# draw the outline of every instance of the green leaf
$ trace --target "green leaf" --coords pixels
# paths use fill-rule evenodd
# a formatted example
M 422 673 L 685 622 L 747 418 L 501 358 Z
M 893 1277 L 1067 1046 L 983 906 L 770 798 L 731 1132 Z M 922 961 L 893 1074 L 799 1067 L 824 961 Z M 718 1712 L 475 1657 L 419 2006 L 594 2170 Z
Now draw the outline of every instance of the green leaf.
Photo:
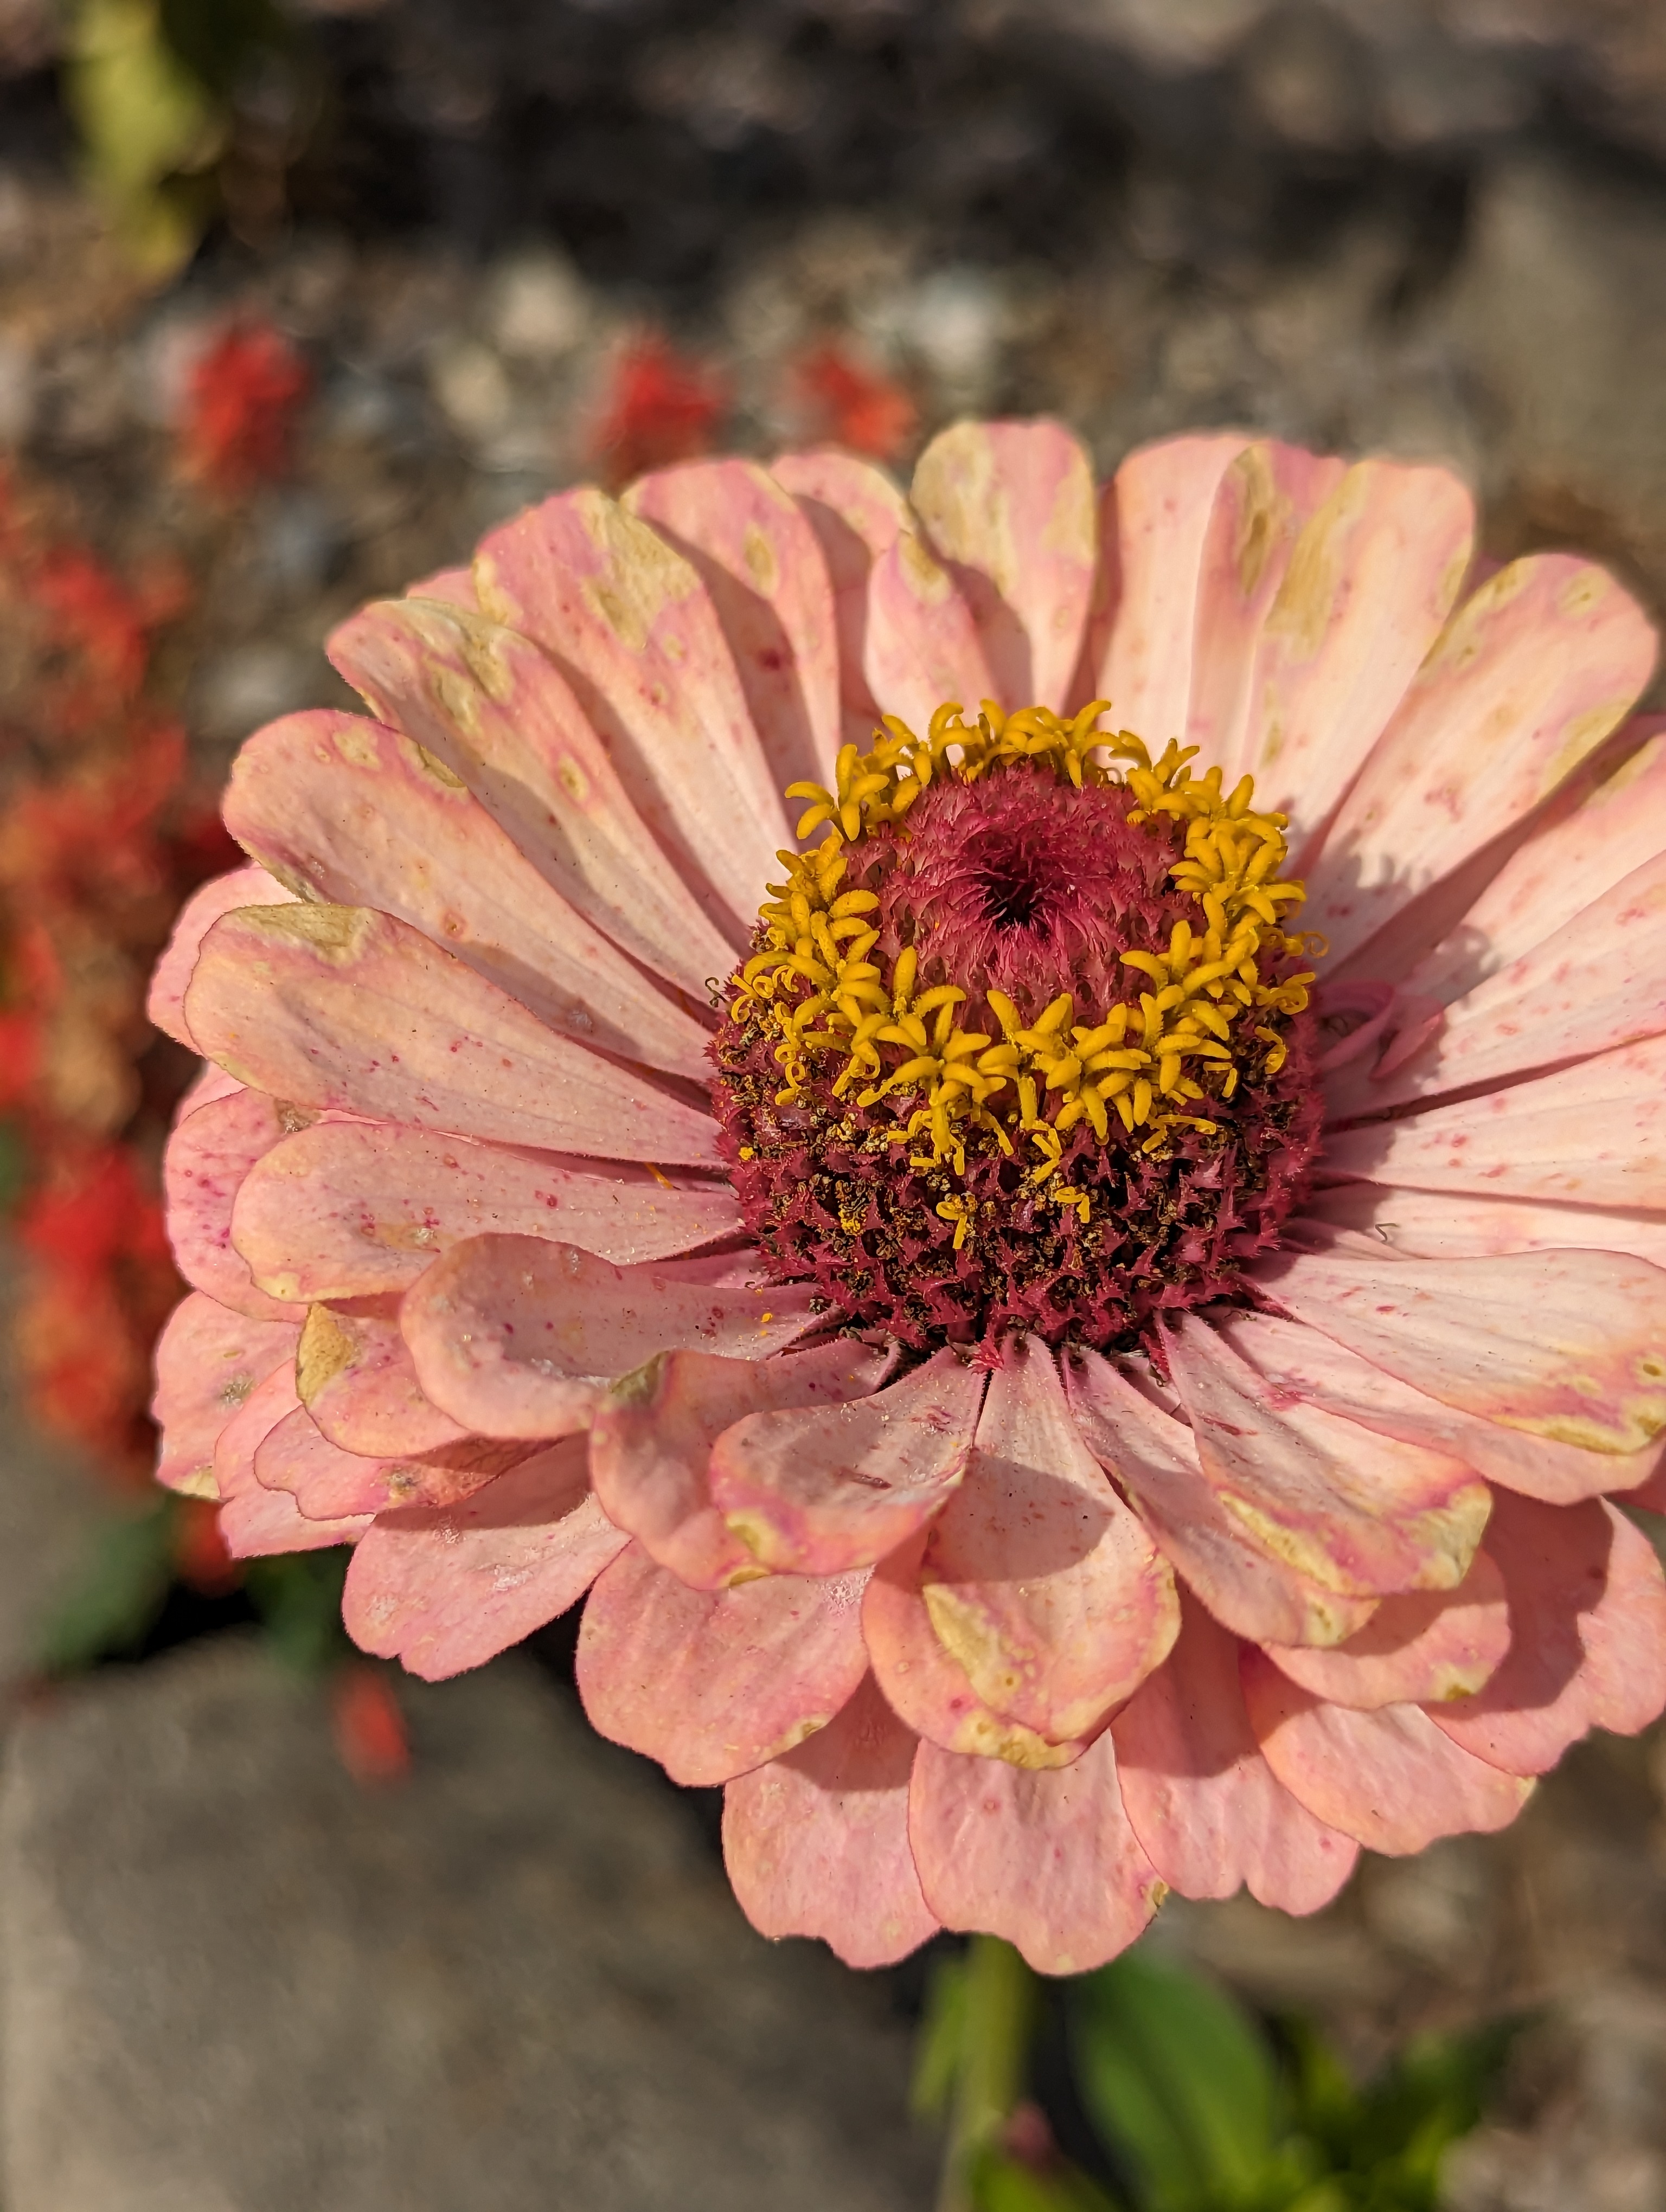
M 1111 2200 L 1086 2177 L 1067 2166 L 1043 2172 L 994 2152 L 984 2154 L 973 2177 L 972 2197 L 977 2212 L 1117 2212 Z
M 51 1611 L 38 1642 L 38 1662 L 44 1672 L 60 1675 L 85 1670 L 103 1658 L 125 1656 L 137 1650 L 162 1610 L 173 1575 L 173 1501 L 164 1497 L 147 1510 L 111 1520 L 95 1533 Z
M 966 1977 L 964 1960 L 960 1955 L 940 1955 L 933 1964 L 915 2045 L 914 2070 L 910 2088 L 910 2109 L 917 2118 L 939 2119 L 948 2110 L 963 2059 L 966 2016 Z
M 167 44 L 155 0 L 77 0 L 64 76 L 64 100 L 79 131 L 90 179 L 111 210 L 137 261 L 155 275 L 166 274 L 187 258 L 199 234 L 204 209 L 189 179 L 210 166 L 224 147 L 227 123 L 224 111 Z
M 341 1622 L 341 1601 L 350 1549 L 342 1547 L 313 1552 L 251 1559 L 245 1565 L 245 1585 L 276 1656 L 300 1674 L 319 1675 L 353 1650 Z
M 1274 2154 L 1278 2082 L 1270 2049 L 1254 2022 L 1229 1996 L 1205 1978 L 1144 1949 L 1137 1948 L 1074 1984 L 1071 2036 L 1079 2087 L 1088 2112 L 1119 2163 L 1128 2169 L 1145 2212 L 1206 2212 L 1257 2202 Z

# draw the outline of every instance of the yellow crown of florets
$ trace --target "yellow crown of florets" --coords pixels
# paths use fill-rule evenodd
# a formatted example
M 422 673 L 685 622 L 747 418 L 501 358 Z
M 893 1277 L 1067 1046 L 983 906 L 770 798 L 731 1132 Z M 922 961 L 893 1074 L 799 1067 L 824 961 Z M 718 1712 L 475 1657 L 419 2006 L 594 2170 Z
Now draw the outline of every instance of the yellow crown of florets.
M 1282 878 L 1287 817 L 1255 810 L 1250 777 L 1225 794 L 1219 768 L 1195 779 L 1189 764 L 1197 750 L 1170 742 L 1158 762 L 1134 733 L 1097 729 L 1109 702 L 1095 701 L 1068 721 L 1038 706 L 1006 714 L 988 700 L 970 726 L 958 702 L 939 707 L 923 739 L 895 716 L 885 716 L 869 752 L 847 744 L 836 761 L 833 788 L 794 782 L 787 794 L 810 801 L 796 828 L 801 842 L 824 828 L 819 847 L 778 855 L 787 874 L 760 910 L 765 944 L 743 966 L 731 1016 L 741 1024 L 760 1015 L 776 1035 L 774 1054 L 786 1080 L 776 1103 L 792 1103 L 810 1079 L 812 1059 L 843 1058 L 832 1091 L 866 1108 L 894 1095 L 919 1099 L 891 1139 L 930 1147 L 910 1161 L 921 1170 L 945 1164 L 964 1176 L 967 1140 L 981 1131 L 1009 1156 L 1018 1137 L 1038 1156 L 1029 1178 L 1086 1219 L 1090 1199 L 1057 1177 L 1067 1133 L 1085 1119 L 1104 1145 L 1116 1123 L 1147 1153 L 1160 1150 L 1180 1124 L 1213 1135 L 1219 1126 L 1197 1109 L 1232 1097 L 1249 1060 L 1275 1073 L 1288 1049 L 1273 1020 L 1305 1007 L 1312 971 L 1263 982 L 1262 967 L 1307 947 L 1282 925 L 1305 896 L 1302 885 Z M 976 781 L 998 765 L 1023 762 L 1052 769 L 1073 785 L 1122 784 L 1134 799 L 1128 823 L 1183 822 L 1185 846 L 1169 878 L 1197 902 L 1201 927 L 1177 921 L 1165 951 L 1125 951 L 1122 964 L 1144 973 L 1152 988 L 1079 1024 L 1071 994 L 1061 994 L 1027 1027 L 1012 1000 L 992 988 L 982 994 L 1002 1035 L 960 1029 L 955 1013 L 971 994 L 955 982 L 918 990 L 918 956 L 906 946 L 885 975 L 876 960 L 875 893 L 842 888 L 852 847 L 882 824 L 900 823 L 934 780 Z M 971 1201 L 949 1198 L 936 1211 L 954 1222 L 957 1249 L 973 1231 Z

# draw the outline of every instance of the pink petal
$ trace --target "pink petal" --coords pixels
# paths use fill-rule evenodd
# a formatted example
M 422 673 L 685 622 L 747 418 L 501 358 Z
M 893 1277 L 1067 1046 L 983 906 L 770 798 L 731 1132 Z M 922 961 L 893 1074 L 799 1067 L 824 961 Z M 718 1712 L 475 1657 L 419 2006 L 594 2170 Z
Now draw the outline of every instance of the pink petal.
M 1256 805 L 1287 812 L 1300 873 L 1315 864 L 1302 856 L 1374 747 L 1450 611 L 1468 563 L 1474 537 L 1474 503 L 1465 486 L 1442 470 L 1370 459 L 1353 466 L 1302 532 L 1265 624 L 1251 681 L 1251 708 L 1240 765 L 1255 776 Z M 1335 866 L 1328 840 L 1322 867 Z
M 1500 1664 L 1511 1642 L 1504 1579 L 1486 1551 L 1478 1552 L 1464 1580 L 1450 1592 L 1409 1592 L 1387 1597 L 1368 1624 L 1345 1643 L 1327 1651 L 1286 1645 L 1264 1647 L 1282 1673 L 1329 1702 L 1365 1710 L 1406 1702 L 1436 1704 L 1473 1698 Z
M 609 1519 L 636 1537 L 654 1560 L 696 1588 L 720 1587 L 755 1570 L 754 1556 L 729 1529 L 712 1501 L 708 1469 L 713 1444 L 723 1431 L 755 1412 L 862 1398 L 876 1389 L 885 1371 L 886 1356 L 847 1339 L 770 1359 L 727 1358 L 690 1349 L 660 1353 L 614 1384 L 596 1413 L 591 1430 L 591 1478 Z
M 177 1123 L 164 1152 L 164 1183 L 167 1235 L 180 1273 L 190 1284 L 234 1310 L 261 1320 L 300 1320 L 290 1306 L 257 1288 L 246 1261 L 232 1245 L 231 1218 L 236 1191 L 256 1162 L 294 1130 L 301 1117 L 264 1093 L 240 1088 L 202 1106 Z
M 1523 1251 L 1571 1248 L 1626 1252 L 1666 1267 L 1666 1218 L 1488 1196 L 1356 1182 L 1321 1189 L 1304 1201 L 1303 1222 L 1369 1235 L 1396 1252 L 1427 1258 L 1469 1258 Z
M 939 1923 L 924 1903 L 908 1840 L 909 1788 L 915 1739 L 894 1717 L 869 1676 L 827 1727 L 785 1755 L 730 1782 L 726 1788 L 722 1831 L 726 1865 L 737 1900 L 759 1933 L 775 1939 L 788 1936 L 819 1937 L 853 1968 L 891 1965 L 936 1932 Z
M 1080 1756 L 1086 1746 L 1082 1739 L 1051 1740 L 1019 1721 L 993 1711 L 972 1687 L 964 1667 L 939 1637 L 919 1585 L 926 1537 L 923 1530 L 882 1559 L 872 1574 L 863 1601 L 863 1633 L 870 1663 L 884 1694 L 898 1717 L 915 1733 L 948 1751 L 1006 1761 L 1027 1768 L 1050 1768 L 1067 1765 Z
M 1116 723 L 1144 737 L 1155 754 L 1187 727 L 1202 556 L 1216 495 L 1226 470 L 1247 441 L 1231 433 L 1170 439 L 1137 451 L 1125 459 L 1103 495 L 1099 533 L 1101 571 L 1085 651 L 1087 676 L 1083 696 L 1110 698 Z
M 1385 1856 L 1410 1856 L 1442 1835 L 1501 1830 L 1517 1816 L 1533 1785 L 1462 1751 L 1416 1704 L 1396 1705 L 1366 1712 L 1322 1702 L 1286 1678 L 1263 1653 L 1246 1648 L 1240 1659 L 1245 1700 L 1263 1755 L 1278 1779 L 1322 1821 Z
M 1057 1744 L 1085 1738 L 1164 1656 L 1178 1630 L 1179 1614 L 1171 1571 L 1086 1449 L 1073 1421 L 1053 1357 L 1043 1347 L 1013 1343 L 991 1376 L 966 1476 L 929 1527 L 919 1575 L 920 1594 L 937 1638 L 963 1669 L 974 1692 L 991 1710 Z
M 711 1496 L 757 1560 L 776 1571 L 822 1575 L 870 1565 L 915 1532 L 938 1511 L 965 1474 L 985 1378 L 945 1349 L 885 1391 L 844 1405 L 753 1413 L 719 1436 L 710 1458 Z
M 838 649 L 831 585 L 816 533 L 787 491 L 752 461 L 727 459 L 690 463 L 650 474 L 632 486 L 622 502 L 629 511 L 653 526 L 693 566 L 707 589 L 731 652 L 770 775 L 778 788 L 804 778 L 826 782 L 840 744 Z
M 822 1580 L 767 1576 L 722 1591 L 695 1591 L 658 1566 L 633 1542 L 599 1580 L 585 1610 L 578 1645 L 576 1680 L 587 1716 L 601 1734 L 659 1760 L 673 1780 L 690 1787 L 716 1785 L 780 1756 L 828 1725 L 854 1692 L 866 1670 L 860 1630 L 861 1575 Z
M 1468 1414 L 1415 1389 L 1316 1328 L 1266 1316 L 1243 1314 L 1221 1325 L 1224 1337 L 1274 1389 L 1365 1427 L 1442 1452 L 1495 1483 L 1561 1504 L 1609 1490 L 1627 1489 L 1650 1474 L 1660 1455 L 1660 1443 L 1633 1455 L 1592 1451 Z
M 1508 1656 L 1477 1696 L 1432 1711 L 1431 1718 L 1463 1749 L 1512 1774 L 1538 1774 L 1554 1765 L 1567 1746 L 1594 1726 L 1634 1735 L 1666 1707 L 1666 1582 L 1651 1546 L 1633 1525 L 1602 1500 L 1564 1509 L 1503 1498 L 1487 1540 L 1507 1587 L 1512 1635 Z
M 1450 1004 L 1435 1041 L 1380 1080 L 1358 1076 L 1344 1110 L 1363 1111 L 1483 1085 L 1493 1086 L 1522 1073 L 1579 1060 L 1666 1030 L 1666 854 L 1657 854 L 1548 936 Z
M 1452 1589 L 1466 1574 L 1490 1510 L 1489 1490 L 1462 1462 L 1448 1454 L 1386 1436 L 1274 1389 L 1203 1321 L 1186 1315 L 1163 1334 L 1173 1381 L 1191 1419 L 1201 1470 L 1229 1515 L 1243 1524 L 1256 1540 L 1323 1586 L 1356 1595 Z
M 461 1445 L 441 1449 L 424 1459 L 380 1459 L 351 1453 L 327 1441 L 303 1406 L 281 1420 L 256 1448 L 253 1462 L 256 1480 L 264 1487 L 289 1492 L 301 1514 L 309 1520 L 377 1513 L 392 1507 L 449 1504 L 472 1493 L 531 1455 L 535 1447 L 471 1437 Z
M 923 1741 L 916 1754 L 909 1805 L 909 1838 L 927 1905 L 947 1928 L 993 1933 L 1013 1943 L 1037 1972 L 1064 1975 L 1088 1971 L 1124 1950 L 1150 1922 L 1166 1889 L 1134 1833 L 1122 1801 L 1111 1735 L 1107 1732 L 1073 1765 L 1054 1771 L 1024 1771 L 1001 1760 L 964 1758 Z
M 1661 849 L 1661 807 L 1666 801 L 1666 717 L 1633 717 L 1609 744 L 1586 757 L 1533 818 L 1534 830 L 1500 866 L 1495 864 L 1477 895 L 1465 902 L 1461 918 L 1408 978 L 1408 988 L 1447 1005 L 1559 929 L 1581 909 Z M 1372 963 L 1383 975 L 1402 973 L 1401 964 L 1379 965 L 1379 955 L 1392 949 L 1399 933 L 1392 923 L 1372 944 Z M 1618 768 L 1611 763 L 1614 747 L 1631 747 Z
M 173 1125 L 175 1128 L 200 1108 L 218 1103 L 222 1099 L 242 1094 L 247 1088 L 211 1061 L 200 1061 L 198 1072 L 179 1099 L 174 1109 Z
M 874 560 L 870 577 L 864 647 L 866 676 L 870 689 L 886 713 L 896 714 L 922 737 L 938 705 L 957 701 L 975 714 L 980 700 L 994 694 L 994 682 L 967 600 L 921 538 L 906 529 Z
M 187 1005 L 208 1054 L 253 1087 L 305 1107 L 333 1109 L 502 1141 L 609 1156 L 711 1164 L 715 1159 L 715 1127 L 708 1118 L 549 1030 L 514 1000 L 406 925 L 368 908 L 311 905 L 244 908 L 222 918 L 204 944 Z
M 734 962 L 729 939 L 708 917 L 666 859 L 625 791 L 614 765 L 562 674 L 537 647 L 509 629 L 428 603 L 385 603 L 363 609 L 328 639 L 329 657 L 383 722 L 394 724 L 465 781 L 489 816 L 570 906 L 629 955 L 703 1003 L 705 977 L 726 973 Z
M 1262 1904 L 1299 1915 L 1316 1911 L 1335 1896 L 1353 1867 L 1359 1846 L 1314 1816 L 1277 1782 L 1260 1753 L 1244 1705 L 1239 1678 L 1238 1643 L 1194 1598 L 1183 1597 L 1181 1635 L 1165 1662 L 1143 1684 L 1111 1725 L 1122 1797 L 1133 1830 L 1164 1880 L 1187 1898 L 1219 1899 L 1246 1886 Z
M 157 1385 L 150 1412 L 162 1432 L 156 1480 L 165 1486 L 195 1497 L 215 1498 L 214 1454 L 219 1436 L 261 1382 L 278 1368 L 292 1368 L 300 1332 L 298 1323 L 257 1320 L 233 1311 L 202 1292 L 194 1292 L 177 1305 L 163 1329 L 155 1351 Z
M 233 1241 L 264 1284 L 300 1300 L 355 1297 L 405 1289 L 440 1255 L 466 1238 L 491 1233 L 531 1234 L 557 1228 L 567 1240 L 619 1264 L 663 1259 L 739 1232 L 739 1210 L 727 1185 L 676 1186 L 641 1168 L 623 1164 L 601 1175 L 561 1166 L 551 1156 L 512 1152 L 390 1125 L 374 1126 L 321 1122 L 280 1145 L 243 1183 L 233 1210 Z
M 461 1443 L 470 1433 L 424 1397 L 395 1314 L 341 1311 L 317 1304 L 310 1309 L 298 1348 L 296 1368 L 299 1397 L 322 1434 L 343 1449 L 372 1458 L 394 1458 Z
M 721 928 L 730 916 L 749 927 L 787 827 L 782 799 L 764 758 L 712 601 L 695 569 L 650 528 L 597 489 L 586 487 L 553 497 L 487 536 L 475 556 L 475 582 L 485 611 L 543 646 L 570 676 L 642 819 Z
M 971 610 L 998 698 L 1010 707 L 1037 703 L 1064 711 L 1079 656 L 1095 577 L 1097 520 L 1091 467 L 1079 442 L 1055 421 L 960 422 L 939 434 L 919 458 L 911 488 L 911 503 Z
M 261 867 L 241 867 L 204 884 L 186 902 L 152 974 L 146 1011 L 151 1024 L 191 1050 L 198 1049 L 185 1024 L 183 1002 L 204 936 L 222 915 L 241 906 L 280 903 L 295 896 Z
M 1325 1174 L 1462 1194 L 1519 1197 L 1591 1207 L 1666 1212 L 1666 1041 L 1657 1036 L 1555 1073 L 1390 1122 L 1326 1136 Z
M 1191 1430 L 1151 1402 L 1106 1360 L 1088 1352 L 1066 1364 L 1067 1390 L 1073 1419 L 1089 1449 L 1129 1497 L 1159 1547 L 1216 1618 L 1239 1634 L 1262 1640 L 1329 1645 L 1345 1639 L 1369 1620 L 1375 1600 L 1343 1595 L 1304 1575 L 1285 1558 L 1255 1540 L 1243 1517 L 1231 1515 L 1202 1472 Z
M 633 963 L 544 878 L 454 772 L 407 737 L 358 716 L 320 710 L 289 716 L 257 733 L 237 755 L 223 808 L 228 828 L 278 875 L 320 901 L 374 907 L 410 924 L 520 1001 L 549 1026 L 585 1043 L 705 1082 L 710 1079 L 707 1030 L 648 982 Z
M 1284 1256 L 1256 1272 L 1258 1286 L 1295 1316 L 1431 1396 L 1524 1432 L 1616 1455 L 1639 1451 L 1666 1427 L 1666 1273 L 1623 1255 L 1568 1250 L 1462 1261 L 1420 1261 L 1378 1254 L 1363 1244 L 1340 1242 L 1329 1249 Z
M 1569 555 L 1537 555 L 1510 564 L 1481 586 L 1444 629 L 1338 812 L 1316 866 L 1308 860 L 1310 900 L 1302 921 L 1326 933 L 1332 963 L 1356 951 L 1415 894 L 1452 871 L 1537 805 L 1626 715 L 1652 669 L 1657 641 L 1640 609 L 1601 570 Z
M 477 612 L 479 605 L 471 568 L 443 568 L 408 586 L 403 595 L 407 598 L 435 599 Z
M 1286 575 L 1299 532 L 1341 483 L 1347 465 L 1273 441 L 1257 441 L 1235 455 L 1220 479 L 1201 544 L 1186 740 L 1199 748 L 1202 765 L 1220 764 L 1228 789 L 1242 769 L 1252 706 L 1252 681 L 1261 633 Z
M 628 1540 L 608 1523 L 587 1491 L 584 1441 L 576 1437 L 560 1442 L 459 1503 L 439 1510 L 409 1508 L 380 1514 L 356 1551 L 344 1594 L 344 1624 L 359 1647 L 379 1656 L 398 1659 L 409 1671 L 428 1680 L 442 1680 L 483 1663 L 573 1606 Z
M 214 1474 L 221 1506 L 218 1518 L 221 1534 L 233 1558 L 256 1557 L 325 1547 L 356 1540 L 370 1523 L 364 1516 L 322 1521 L 303 1518 L 291 1497 L 266 1489 L 255 1476 L 254 1460 L 262 1443 L 296 1408 L 292 1365 L 287 1361 L 254 1388 L 240 1409 L 222 1431 L 215 1447 Z
M 840 696 L 847 737 L 866 748 L 880 708 L 869 690 L 865 668 L 869 578 L 873 562 L 909 524 L 908 504 L 887 476 L 869 463 L 836 451 L 783 455 L 770 465 L 770 473 L 793 496 L 817 535 L 833 589 L 839 660 Z
M 640 1365 L 657 1352 L 684 1346 L 763 1358 L 809 1327 L 808 1292 L 776 1287 L 714 1289 L 647 1267 L 620 1269 L 576 1248 L 527 1237 L 495 1236 L 469 1239 L 435 1265 L 404 1300 L 400 1322 L 425 1395 L 471 1430 L 498 1437 L 551 1437 L 588 1425 L 609 1380 Z

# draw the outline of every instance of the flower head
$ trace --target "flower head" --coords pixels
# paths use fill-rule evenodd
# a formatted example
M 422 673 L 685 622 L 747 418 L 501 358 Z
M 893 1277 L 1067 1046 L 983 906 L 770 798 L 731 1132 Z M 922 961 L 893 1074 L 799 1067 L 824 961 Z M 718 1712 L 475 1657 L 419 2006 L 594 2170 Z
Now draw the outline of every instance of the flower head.
M 594 1723 L 690 1783 L 728 1784 L 725 1841 L 737 1893 L 764 1931 L 821 1935 L 857 1964 L 899 1957 L 940 1923 L 1007 1935 L 1046 1970 L 1084 1968 L 1130 1942 L 1169 1888 L 1314 1910 L 1357 1856 L 1506 1823 L 1568 1742 L 1593 1725 L 1635 1730 L 1666 1705 L 1666 1582 L 1628 1507 L 1666 1508 L 1666 1198 L 1657 1131 L 1666 1062 L 1666 729 L 1626 717 L 1654 661 L 1649 625 L 1601 570 L 1539 555 L 1477 580 L 1468 496 L 1438 469 L 1335 461 L 1237 436 L 1183 438 L 1135 453 L 1097 495 L 1079 447 L 1055 424 L 958 425 L 924 453 L 909 503 L 869 465 L 832 453 L 667 468 L 626 494 L 565 493 L 492 533 L 475 560 L 348 623 L 331 650 L 371 713 L 293 715 L 244 747 L 225 812 L 252 865 L 198 895 L 156 975 L 155 1015 L 208 1060 L 169 1147 L 170 1231 L 192 1284 L 159 1350 L 163 1482 L 218 1500 L 234 1552 L 353 1541 L 345 1618 L 362 1645 L 434 1677 L 477 1664 L 584 1596 L 578 1680 Z

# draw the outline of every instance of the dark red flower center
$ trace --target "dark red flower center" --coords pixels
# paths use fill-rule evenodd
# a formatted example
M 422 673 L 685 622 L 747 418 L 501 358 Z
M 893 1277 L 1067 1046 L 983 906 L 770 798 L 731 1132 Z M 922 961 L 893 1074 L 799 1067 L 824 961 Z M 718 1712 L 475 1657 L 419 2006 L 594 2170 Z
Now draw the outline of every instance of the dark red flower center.
M 909 1348 L 992 1345 L 1013 1328 L 1108 1351 L 1138 1345 L 1160 1313 L 1236 1294 L 1245 1264 L 1271 1249 L 1304 1186 L 1318 1144 L 1320 1111 L 1304 942 L 1280 927 L 1299 890 L 1243 861 L 1282 826 L 1190 778 L 1176 750 L 1120 781 L 1077 745 L 1078 770 L 1060 750 L 1021 751 L 986 717 L 958 759 L 933 726 L 934 755 L 896 769 L 900 744 L 842 759 L 840 791 L 819 794 L 828 843 L 793 861 L 781 903 L 765 908 L 751 957 L 727 986 L 714 1093 L 725 1154 L 749 1231 L 775 1279 L 814 1285 L 836 1323 L 884 1329 Z

